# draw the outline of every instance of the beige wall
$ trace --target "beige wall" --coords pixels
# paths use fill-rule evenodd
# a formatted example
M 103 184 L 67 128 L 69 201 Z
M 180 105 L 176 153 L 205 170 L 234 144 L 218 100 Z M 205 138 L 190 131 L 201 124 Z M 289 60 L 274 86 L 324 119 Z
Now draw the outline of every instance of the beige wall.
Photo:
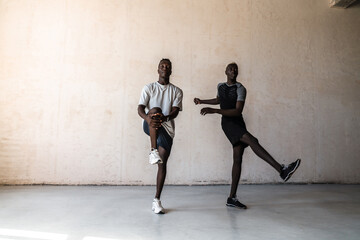
M 155 184 L 156 167 L 149 165 L 147 159 L 149 142 L 141 128 L 141 120 L 136 111 L 139 97 L 143 85 L 157 80 L 157 63 L 163 57 L 171 58 L 173 65 L 172 82 L 184 90 L 184 110 L 176 120 L 177 130 L 172 154 L 169 160 L 167 184 L 206 184 L 229 183 L 232 160 L 232 149 L 221 129 L 219 115 L 200 116 L 200 107 L 193 104 L 193 97 L 210 98 L 215 96 L 217 83 L 225 80 L 224 70 L 227 63 L 236 61 L 240 68 L 239 80 L 247 87 L 248 94 L 244 115 L 249 129 L 279 162 L 288 163 L 299 157 L 303 159 L 301 167 L 291 180 L 295 182 L 327 182 L 360 183 L 360 125 L 360 5 L 345 10 L 328 8 L 328 0 L 245 0 L 234 1 L 198 0 L 157 1 L 153 0 L 103 1 L 14 1 L 0 1 L 0 183 L 10 184 L 35 183 L 68 184 Z M 253 183 L 281 182 L 277 173 L 248 148 L 244 156 L 242 182 Z

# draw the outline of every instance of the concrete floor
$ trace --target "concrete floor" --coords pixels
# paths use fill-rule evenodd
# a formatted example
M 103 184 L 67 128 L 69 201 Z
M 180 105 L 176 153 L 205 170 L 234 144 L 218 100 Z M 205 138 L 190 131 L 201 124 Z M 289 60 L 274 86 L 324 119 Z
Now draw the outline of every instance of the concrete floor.
M 360 239 L 360 185 L 240 185 L 239 190 L 240 200 L 249 206 L 248 211 L 225 207 L 225 202 L 230 186 L 165 186 L 162 199 L 164 207 L 168 209 L 166 215 L 154 215 L 151 210 L 151 204 L 154 186 L 0 186 L 0 240 L 10 239 L 15 240 L 23 239 L 72 240 L 147 239 L 278 239 L 328 239 Z

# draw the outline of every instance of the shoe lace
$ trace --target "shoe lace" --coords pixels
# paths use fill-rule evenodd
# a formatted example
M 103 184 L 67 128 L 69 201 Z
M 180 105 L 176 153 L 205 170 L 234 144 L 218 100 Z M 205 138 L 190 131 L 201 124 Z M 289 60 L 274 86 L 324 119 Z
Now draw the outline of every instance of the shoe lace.
M 282 169 L 283 171 L 288 169 L 290 165 L 286 165 L 282 164 Z
M 239 201 L 236 195 L 231 199 L 236 202 L 237 201 Z
M 282 170 L 284 171 L 285 170 L 291 169 L 294 165 L 295 167 L 296 162 L 297 161 L 294 162 L 287 165 L 281 165 L 283 166 Z
M 154 201 L 157 206 L 157 207 L 162 208 L 163 208 L 160 200 L 154 200 Z

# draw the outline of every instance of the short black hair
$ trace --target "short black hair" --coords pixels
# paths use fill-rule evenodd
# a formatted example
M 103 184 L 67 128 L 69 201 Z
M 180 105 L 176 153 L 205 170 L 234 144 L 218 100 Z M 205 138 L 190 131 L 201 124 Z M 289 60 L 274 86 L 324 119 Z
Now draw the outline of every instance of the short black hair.
M 229 64 L 228 64 L 226 68 L 227 71 L 228 67 L 232 66 L 236 66 L 238 69 L 238 65 L 234 62 L 233 62 Z
M 172 68 L 172 64 L 170 60 L 166 58 L 162 58 L 164 59 L 161 59 L 158 65 L 159 67 L 162 61 L 163 63 L 165 61 L 169 63 L 170 65 L 171 70 Z

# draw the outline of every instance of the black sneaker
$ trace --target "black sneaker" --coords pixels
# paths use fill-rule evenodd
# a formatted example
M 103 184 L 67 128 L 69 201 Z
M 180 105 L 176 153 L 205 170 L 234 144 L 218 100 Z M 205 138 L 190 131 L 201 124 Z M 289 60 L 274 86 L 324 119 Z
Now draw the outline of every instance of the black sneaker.
M 281 171 L 280 176 L 285 182 L 289 179 L 299 166 L 301 162 L 301 159 L 297 159 L 297 160 L 290 164 L 286 166 L 283 166 L 283 169 Z
M 233 198 L 228 198 L 227 201 L 226 206 L 238 208 L 243 209 L 247 209 L 247 208 L 244 204 L 240 203 L 238 199 L 235 197 Z

